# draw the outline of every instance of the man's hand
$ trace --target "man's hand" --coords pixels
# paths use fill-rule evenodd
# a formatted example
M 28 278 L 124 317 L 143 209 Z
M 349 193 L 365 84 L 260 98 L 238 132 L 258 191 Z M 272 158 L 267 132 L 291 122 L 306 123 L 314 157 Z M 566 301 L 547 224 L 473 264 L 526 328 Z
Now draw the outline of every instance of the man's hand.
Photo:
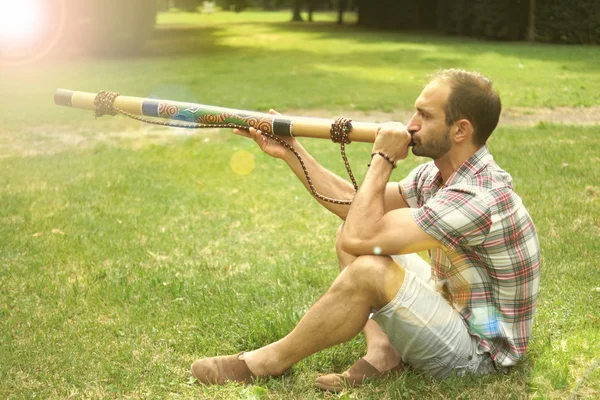
M 402 123 L 396 122 L 387 122 L 378 129 L 373 147 L 373 153 L 381 152 L 389 156 L 395 161 L 402 160 L 406 158 L 408 154 L 408 149 L 412 139 L 410 134 Z
M 260 131 L 250 127 L 249 130 L 234 129 L 233 132 L 241 136 L 252 138 L 258 145 L 263 152 L 275 158 L 284 159 L 292 154 L 289 150 L 279 143 L 262 135 Z M 291 137 L 281 137 L 282 140 L 294 147 L 298 147 L 299 145 L 295 138 Z M 276 115 L 282 115 L 273 109 L 269 110 L 269 114 Z

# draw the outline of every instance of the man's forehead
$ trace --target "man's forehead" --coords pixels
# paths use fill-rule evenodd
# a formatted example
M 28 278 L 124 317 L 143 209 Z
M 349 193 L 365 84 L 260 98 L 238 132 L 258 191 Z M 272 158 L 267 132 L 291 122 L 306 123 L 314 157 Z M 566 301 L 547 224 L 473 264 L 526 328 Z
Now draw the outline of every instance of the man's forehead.
M 434 109 L 435 108 L 444 108 L 446 104 L 450 91 L 450 87 L 446 83 L 438 81 L 433 81 L 427 84 L 417 99 L 415 103 L 415 107 L 418 108 Z

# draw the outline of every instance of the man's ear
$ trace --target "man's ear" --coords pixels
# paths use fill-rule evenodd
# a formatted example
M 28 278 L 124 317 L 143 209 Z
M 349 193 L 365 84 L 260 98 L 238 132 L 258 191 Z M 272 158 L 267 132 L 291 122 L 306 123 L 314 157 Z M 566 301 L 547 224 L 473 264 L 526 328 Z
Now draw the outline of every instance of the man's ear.
M 454 138 L 457 143 L 463 142 L 467 139 L 472 138 L 473 132 L 474 134 L 474 129 L 470 121 L 466 119 L 459 119 L 454 125 Z

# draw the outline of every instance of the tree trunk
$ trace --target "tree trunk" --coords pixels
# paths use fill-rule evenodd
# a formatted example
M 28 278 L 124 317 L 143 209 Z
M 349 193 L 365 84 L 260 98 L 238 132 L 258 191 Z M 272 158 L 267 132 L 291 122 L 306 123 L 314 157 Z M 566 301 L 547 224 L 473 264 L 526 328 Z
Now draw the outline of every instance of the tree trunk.
M 315 0 L 307 0 L 308 10 L 308 20 L 309 22 L 313 22 L 314 1 Z
M 535 0 L 529 0 L 529 16 L 528 23 L 527 40 L 532 42 L 535 41 L 536 36 L 535 29 Z
M 347 0 L 338 0 L 338 18 L 337 23 L 339 24 L 343 24 L 343 14 L 347 6 Z
M 301 15 L 301 6 L 302 0 L 295 0 L 294 2 L 294 6 L 292 20 L 293 21 L 303 22 L 303 19 Z

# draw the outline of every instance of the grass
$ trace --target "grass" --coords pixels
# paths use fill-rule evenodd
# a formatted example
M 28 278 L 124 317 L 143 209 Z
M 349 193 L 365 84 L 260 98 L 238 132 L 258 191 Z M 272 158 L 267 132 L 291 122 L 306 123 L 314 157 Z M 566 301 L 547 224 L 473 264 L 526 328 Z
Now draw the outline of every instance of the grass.
M 517 43 L 491 43 L 462 38 L 360 30 L 353 26 L 340 26 L 324 21 L 307 24 L 288 23 L 290 15 L 286 13 L 227 13 L 199 16 L 194 24 L 190 15 L 159 15 L 159 28 L 139 57 L 108 59 L 73 59 L 67 55 L 56 55 L 56 62 L 11 68 L 1 67 L 0 90 L 6 94 L 0 101 L 5 127 L 18 128 L 35 120 L 54 125 L 89 122 L 89 114 L 57 108 L 48 100 L 57 87 L 86 91 L 113 90 L 127 95 L 162 97 L 242 109 L 262 110 L 275 106 L 283 111 L 300 108 L 352 109 L 389 111 L 411 108 L 426 75 L 441 67 L 457 67 L 483 71 L 495 80 L 506 107 L 525 107 L 590 106 L 600 103 L 600 75 L 596 72 L 600 61 L 600 51 L 597 46 L 570 46 Z M 237 18 L 235 22 L 226 22 L 229 17 Z
M 203 131 L 197 135 L 169 134 L 117 118 L 94 121 L 88 113 L 52 106 L 52 92 L 57 86 L 90 91 L 109 89 L 132 95 L 151 95 L 247 109 L 320 108 L 332 113 L 344 109 L 407 109 L 419 92 L 422 77 L 434 68 L 455 66 L 479 69 L 495 77 L 507 106 L 577 106 L 598 104 L 599 77 L 593 67 L 598 60 L 598 47 L 492 43 L 405 34 L 370 32 L 318 23 L 311 26 L 285 23 L 288 13 L 242 13 L 230 24 L 223 13 L 210 16 L 160 15 L 161 28 L 142 56 L 136 58 L 57 61 L 2 71 L 0 83 L 16 96 L 0 100 L 3 121 L 0 137 L 0 398 L 246 398 L 250 399 L 331 398 L 566 398 L 574 393 L 581 398 L 597 398 L 600 393 L 600 317 L 600 271 L 597 265 L 600 230 L 600 128 L 539 124 L 536 128 L 500 127 L 489 143 L 498 163 L 512 174 L 516 188 L 536 222 L 544 258 L 542 284 L 534 332 L 527 358 L 509 375 L 438 382 L 413 372 L 333 397 L 311 388 L 317 372 L 342 371 L 363 353 L 363 336 L 303 360 L 286 379 L 262 381 L 253 386 L 201 387 L 191 383 L 188 365 L 200 356 L 240 352 L 269 343 L 287 333 L 336 276 L 333 235 L 340 222 L 313 202 L 282 164 L 263 155 L 249 142 L 223 131 Z M 331 170 L 344 174 L 337 147 L 326 142 L 305 140 L 304 145 Z M 371 146 L 353 143 L 347 151 L 357 177 L 363 174 Z M 424 159 L 408 158 L 394 173 L 397 180 Z M 249 160 L 236 174 L 230 166 L 241 160 Z M 181 29 L 172 26 L 181 19 Z

